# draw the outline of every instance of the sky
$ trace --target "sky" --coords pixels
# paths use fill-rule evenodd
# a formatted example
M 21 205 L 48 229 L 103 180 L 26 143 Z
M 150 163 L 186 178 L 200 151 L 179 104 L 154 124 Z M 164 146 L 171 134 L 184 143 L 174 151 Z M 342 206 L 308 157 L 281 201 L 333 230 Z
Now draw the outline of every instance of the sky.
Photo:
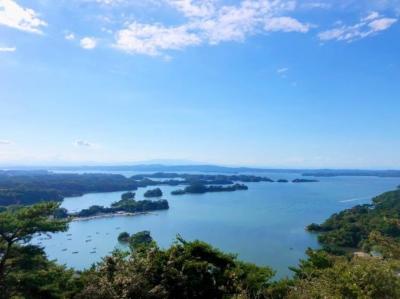
M 239 166 L 310 168 L 400 168 L 400 0 L 201 0 L 0 0 L 0 165 L 51 165 L 124 164 L 157 159 L 180 160 Z

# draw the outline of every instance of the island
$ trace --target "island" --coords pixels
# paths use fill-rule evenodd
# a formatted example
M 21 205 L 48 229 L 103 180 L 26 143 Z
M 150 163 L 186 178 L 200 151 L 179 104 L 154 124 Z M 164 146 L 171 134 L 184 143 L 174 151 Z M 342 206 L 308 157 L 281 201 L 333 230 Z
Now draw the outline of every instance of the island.
M 135 193 L 133 192 L 126 192 L 121 195 L 121 199 L 134 199 L 135 197 Z
M 310 183 L 319 182 L 318 180 L 308 179 L 295 179 L 291 181 L 293 182 L 291 183 Z
M 229 192 L 241 190 L 248 190 L 248 186 L 247 186 L 243 184 L 235 184 L 228 186 L 208 186 L 200 184 L 194 184 L 192 185 L 185 187 L 187 188 L 172 191 L 171 194 L 173 195 L 194 194 L 201 194 L 209 192 Z
M 280 179 L 276 181 L 279 183 L 288 183 L 288 180 L 286 179 Z
M 150 198 L 153 197 L 161 197 L 163 194 L 160 188 L 155 188 L 157 189 L 152 189 L 148 190 L 144 193 L 144 197 Z
M 99 218 L 99 217 L 120 216 L 131 216 L 159 210 L 164 210 L 169 209 L 169 204 L 167 200 L 143 200 L 137 201 L 133 199 L 122 199 L 119 201 L 111 204 L 111 207 L 107 207 L 96 205 L 94 205 L 88 208 L 75 213 L 66 213 L 61 217 L 56 218 L 63 218 L 70 217 L 74 219 L 90 218 L 94 217 Z
M 125 243 L 129 242 L 130 235 L 128 234 L 130 233 L 125 232 L 121 232 L 118 237 L 118 241 L 121 243 Z
M 150 231 L 141 231 L 131 235 L 127 232 L 123 232 L 119 234 L 118 239 L 119 242 L 123 244 L 129 244 L 129 247 L 133 250 L 134 250 L 143 246 L 148 246 L 152 243 L 154 242 L 152 237 L 151 236 Z

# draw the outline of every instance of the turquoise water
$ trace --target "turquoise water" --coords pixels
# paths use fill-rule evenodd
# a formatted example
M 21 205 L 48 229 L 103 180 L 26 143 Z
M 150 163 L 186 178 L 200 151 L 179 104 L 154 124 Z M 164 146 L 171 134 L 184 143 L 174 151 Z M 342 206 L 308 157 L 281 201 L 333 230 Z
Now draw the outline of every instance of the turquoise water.
M 115 248 L 121 248 L 117 240 L 118 234 L 123 231 L 132 233 L 143 230 L 150 230 L 154 238 L 163 248 L 171 244 L 178 233 L 188 240 L 201 239 L 225 251 L 238 254 L 239 258 L 261 265 L 269 265 L 277 271 L 279 277 L 292 274 L 287 267 L 297 265 L 299 259 L 304 257 L 304 252 L 307 247 L 318 247 L 316 236 L 305 231 L 303 227 L 312 222 L 321 222 L 333 213 L 358 204 L 369 202 L 371 198 L 383 192 L 395 189 L 400 183 L 400 179 L 367 177 L 337 177 L 335 178 L 320 178 L 320 182 L 304 184 L 248 183 L 249 191 L 244 191 L 175 196 L 169 194 L 178 187 L 161 186 L 164 196 L 170 203 L 170 210 L 140 216 L 107 218 L 84 221 L 72 222 L 68 232 L 55 234 L 48 240 L 34 240 L 44 246 L 49 258 L 55 259 L 60 263 L 79 269 L 86 268 L 106 255 Z M 95 204 L 107 206 L 113 202 L 119 200 L 122 192 L 88 194 L 81 197 L 68 198 L 64 200 L 63 206 L 71 211 L 81 210 Z M 265 175 L 275 179 L 292 179 L 300 176 L 293 174 L 266 174 Z M 144 188 L 137 190 L 137 199 L 143 199 Z

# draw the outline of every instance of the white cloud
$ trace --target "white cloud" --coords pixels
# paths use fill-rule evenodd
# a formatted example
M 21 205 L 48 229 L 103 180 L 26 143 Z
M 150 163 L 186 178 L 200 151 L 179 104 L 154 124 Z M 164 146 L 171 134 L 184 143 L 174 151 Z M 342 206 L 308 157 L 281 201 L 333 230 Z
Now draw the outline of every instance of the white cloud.
M 20 6 L 15 1 L 9 0 L 0 0 L 0 25 L 2 25 L 17 29 L 24 31 L 33 33 L 42 34 L 42 27 L 48 26 L 46 22 L 40 19 L 36 12 L 34 10 Z
M 87 141 L 83 140 L 78 140 L 74 142 L 74 145 L 80 147 L 92 147 L 93 145 L 93 144 Z
M 94 49 L 97 45 L 97 40 L 95 38 L 91 37 L 85 37 L 81 39 L 80 42 L 81 47 L 88 50 Z
M 281 68 L 280 67 L 277 71 L 278 74 L 283 74 L 289 71 L 289 68 L 285 67 Z
M 109 6 L 121 4 L 127 1 L 128 0 L 82 0 L 86 2 L 99 3 L 97 4 Z
M 168 50 L 180 50 L 190 46 L 205 44 L 214 45 L 226 41 L 243 41 L 249 36 L 264 32 L 307 32 L 310 26 L 283 14 L 293 11 L 295 7 L 295 2 L 286 0 L 243 0 L 237 5 L 227 5 L 217 6 L 218 1 L 212 0 L 165 0 L 170 5 L 183 13 L 187 20 L 184 24 L 173 26 L 167 26 L 160 24 L 149 24 L 134 22 L 117 32 L 115 36 L 116 41 L 114 46 L 129 53 L 136 53 L 150 55 L 159 55 Z
M 320 40 L 325 41 L 334 40 L 351 42 L 356 40 L 365 38 L 374 34 L 378 32 L 386 30 L 392 26 L 398 20 L 394 18 L 387 18 L 380 15 L 376 12 L 371 12 L 367 17 L 363 18 L 357 23 L 354 25 L 343 25 L 339 24 L 339 26 L 335 28 L 321 32 L 318 36 Z
M 380 14 L 378 12 L 374 11 L 372 12 L 364 18 L 363 17 L 362 21 L 370 21 L 376 19 L 380 17 Z
M 14 52 L 16 51 L 16 47 L 0 47 L 0 52 Z
M 159 51 L 166 50 L 178 50 L 193 45 L 201 43 L 200 38 L 195 34 L 189 32 L 187 26 L 170 27 L 166 27 L 157 24 L 155 25 L 136 23 L 131 23 L 127 29 L 122 30 L 117 33 L 117 42 L 114 46 L 127 52 L 151 55 L 153 56 L 162 54 Z
M 206 17 L 211 16 L 214 12 L 215 14 L 215 0 L 166 0 L 168 4 L 174 7 L 178 10 L 182 12 L 185 16 L 190 17 Z
M 124 0 L 96 0 L 97 4 L 98 3 L 109 5 L 119 3 L 120 3 Z
M 10 145 L 13 143 L 11 141 L 7 140 L 1 140 L 0 138 L 0 145 Z
M 266 20 L 265 25 L 265 27 L 264 27 L 266 31 L 274 31 L 293 32 L 298 32 L 305 33 L 309 31 L 310 27 L 310 25 L 306 24 L 304 24 L 293 18 L 289 17 L 274 17 L 276 18 L 271 18 Z
M 323 2 L 306 2 L 302 4 L 302 7 L 308 9 L 328 9 L 332 7 L 332 5 L 331 3 Z
M 391 18 L 382 18 L 373 21 L 367 25 L 375 32 L 385 30 L 392 26 L 393 24 L 397 22 L 397 19 Z
M 65 35 L 65 39 L 68 40 L 74 40 L 75 38 L 75 37 L 74 33 L 69 33 Z

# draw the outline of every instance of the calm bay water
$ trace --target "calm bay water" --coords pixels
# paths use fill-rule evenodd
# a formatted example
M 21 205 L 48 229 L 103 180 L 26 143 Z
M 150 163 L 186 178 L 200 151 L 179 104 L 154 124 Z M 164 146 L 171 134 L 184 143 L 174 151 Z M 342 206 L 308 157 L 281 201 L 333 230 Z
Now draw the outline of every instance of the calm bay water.
M 170 192 L 178 187 L 160 186 L 171 209 L 150 214 L 130 217 L 118 217 L 72 222 L 68 232 L 55 234 L 48 240 L 34 240 L 35 243 L 41 242 L 50 258 L 55 259 L 60 263 L 78 269 L 86 268 L 106 255 L 115 248 L 123 248 L 117 241 L 118 234 L 123 231 L 131 233 L 148 229 L 161 247 L 169 247 L 178 233 L 188 240 L 201 239 L 225 251 L 238 254 L 241 259 L 261 265 L 268 265 L 277 270 L 277 277 L 291 275 L 288 266 L 296 266 L 299 259 L 304 257 L 304 251 L 309 247 L 318 248 L 316 236 L 305 231 L 304 227 L 312 222 L 321 222 L 333 213 L 358 204 L 369 202 L 371 198 L 384 192 L 395 189 L 400 183 L 400 178 L 352 177 L 335 177 L 331 178 L 319 178 L 320 182 L 299 184 L 286 183 L 248 183 L 249 191 L 210 193 L 199 195 L 171 196 Z M 65 199 L 62 206 L 71 211 L 77 211 L 95 204 L 106 206 L 120 199 L 121 192 L 87 194 L 79 197 Z M 291 173 L 284 174 L 266 173 L 264 175 L 274 179 L 291 179 L 300 177 L 300 175 Z M 143 193 L 147 188 L 142 188 L 136 191 L 136 199 L 143 199 Z M 131 175 L 132 173 L 118 172 L 125 175 Z

